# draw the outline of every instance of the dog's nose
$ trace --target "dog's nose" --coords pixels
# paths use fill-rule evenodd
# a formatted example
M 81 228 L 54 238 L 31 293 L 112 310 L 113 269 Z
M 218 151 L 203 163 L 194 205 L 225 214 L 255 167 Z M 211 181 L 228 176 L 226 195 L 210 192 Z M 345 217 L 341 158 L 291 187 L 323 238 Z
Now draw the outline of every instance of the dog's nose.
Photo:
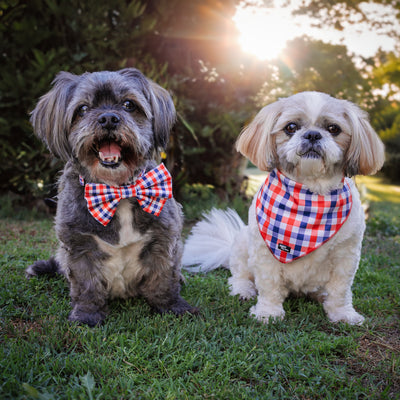
M 321 139 L 322 137 L 322 135 L 317 131 L 308 131 L 304 134 L 304 138 L 308 140 L 313 143 Z
M 98 118 L 98 122 L 102 127 L 102 128 L 110 130 L 115 129 L 116 129 L 120 121 L 120 120 L 119 116 L 113 113 L 102 113 Z

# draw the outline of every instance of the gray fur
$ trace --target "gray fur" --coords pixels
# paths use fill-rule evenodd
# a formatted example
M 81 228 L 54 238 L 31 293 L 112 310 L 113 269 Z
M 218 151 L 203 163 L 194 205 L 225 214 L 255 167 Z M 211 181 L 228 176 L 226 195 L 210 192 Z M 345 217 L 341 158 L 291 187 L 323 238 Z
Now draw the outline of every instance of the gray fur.
M 171 98 L 167 91 L 148 79 L 136 69 L 125 69 L 117 72 L 104 71 L 77 76 L 66 72 L 59 73 L 50 92 L 43 96 L 32 113 L 31 119 L 35 132 L 47 145 L 52 153 L 66 161 L 59 183 L 58 203 L 55 227 L 60 244 L 56 257 L 46 261 L 38 261 L 27 268 L 26 273 L 28 277 L 40 274 L 63 273 L 69 281 L 72 309 L 69 319 L 93 326 L 102 322 L 106 314 L 107 299 L 115 297 L 143 296 L 158 313 L 171 312 L 178 315 L 187 312 L 197 312 L 180 295 L 180 268 L 182 251 L 181 232 L 183 218 L 180 205 L 172 198 L 167 201 L 159 217 L 144 212 L 135 199 L 122 200 L 111 222 L 106 227 L 97 222 L 88 211 L 84 194 L 84 188 L 79 181 L 79 174 L 88 182 L 122 185 L 135 179 L 140 172 L 153 168 L 156 164 L 153 158 L 159 147 L 166 147 L 170 130 L 175 120 L 175 109 Z M 95 150 L 101 141 L 114 142 L 121 146 L 122 162 L 114 168 L 104 167 L 99 161 Z M 118 117 L 118 127 L 106 128 L 99 123 L 99 116 L 106 111 Z M 136 110 L 128 112 L 122 106 L 127 99 L 138 105 Z M 84 104 L 88 110 L 81 116 L 78 108 Z

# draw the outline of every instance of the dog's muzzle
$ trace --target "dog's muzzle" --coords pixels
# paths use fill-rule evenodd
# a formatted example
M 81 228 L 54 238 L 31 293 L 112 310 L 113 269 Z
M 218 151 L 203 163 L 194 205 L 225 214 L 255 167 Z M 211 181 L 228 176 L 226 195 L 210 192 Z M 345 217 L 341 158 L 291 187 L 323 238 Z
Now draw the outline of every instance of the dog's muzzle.
M 120 123 L 120 117 L 116 114 L 111 112 L 107 112 L 100 115 L 97 120 L 103 131 L 106 131 L 108 135 L 95 146 L 99 160 L 104 167 L 108 167 L 115 168 L 119 166 L 122 160 L 122 155 L 121 153 L 122 149 L 119 143 L 115 140 L 115 136 L 114 132 L 118 127 Z
M 301 157 L 310 158 L 321 158 L 323 155 L 322 147 L 321 146 L 320 141 L 322 137 L 321 133 L 317 131 L 307 131 L 303 136 L 303 138 L 299 153 L 298 153 Z

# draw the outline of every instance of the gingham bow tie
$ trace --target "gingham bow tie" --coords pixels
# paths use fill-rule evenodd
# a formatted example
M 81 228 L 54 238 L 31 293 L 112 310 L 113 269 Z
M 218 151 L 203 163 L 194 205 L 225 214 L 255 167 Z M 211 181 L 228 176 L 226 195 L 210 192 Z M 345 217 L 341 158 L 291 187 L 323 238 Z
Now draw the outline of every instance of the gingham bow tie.
M 114 215 L 120 200 L 128 198 L 135 197 L 142 208 L 146 212 L 158 217 L 167 199 L 172 197 L 172 179 L 170 173 L 163 164 L 161 164 L 139 177 L 133 184 L 119 187 L 93 183 L 85 183 L 80 176 L 80 184 L 84 185 L 85 197 L 89 211 L 96 220 L 105 226 L 110 222 Z
M 287 263 L 306 255 L 315 250 L 336 234 L 348 217 L 352 206 L 351 188 L 345 178 L 342 189 L 334 190 L 326 196 L 313 193 L 302 185 L 288 178 L 275 169 L 270 173 L 258 194 L 256 204 L 256 213 L 260 232 L 268 247 L 276 259 L 283 263 Z

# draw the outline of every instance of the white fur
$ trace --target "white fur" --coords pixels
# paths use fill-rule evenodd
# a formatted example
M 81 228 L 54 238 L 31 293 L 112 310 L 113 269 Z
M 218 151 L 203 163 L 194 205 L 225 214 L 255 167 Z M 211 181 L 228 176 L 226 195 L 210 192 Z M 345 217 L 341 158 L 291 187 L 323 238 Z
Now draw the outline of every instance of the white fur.
M 353 181 L 346 177 L 351 189 L 353 204 L 349 217 L 339 231 L 322 246 L 305 256 L 286 264 L 280 262 L 273 256 L 260 234 L 255 209 L 257 193 L 249 210 L 249 225 L 245 226 L 233 210 L 222 211 L 214 209 L 194 227 L 185 244 L 183 263 L 191 271 L 209 271 L 222 265 L 230 269 L 232 275 L 229 279 L 231 294 L 247 299 L 258 296 L 256 305 L 251 308 L 250 313 L 259 320 L 265 322 L 284 317 L 283 303 L 289 293 L 306 294 L 321 300 L 325 311 L 332 322 L 342 321 L 351 324 L 361 324 L 365 318 L 353 309 L 351 287 L 359 264 L 363 234 L 365 229 L 364 215 L 358 191 Z M 381 168 L 384 158 L 383 145 L 368 122 L 366 114 L 350 102 L 335 99 L 323 93 L 305 92 L 277 102 L 263 108 L 243 133 L 237 143 L 238 150 L 248 157 L 261 169 L 277 168 L 289 178 L 300 182 L 313 192 L 323 195 L 342 187 L 343 176 L 352 173 L 372 174 Z M 306 134 L 317 131 L 321 134 L 316 148 L 321 157 L 308 157 L 301 152 L 309 145 Z M 293 135 L 286 134 L 284 127 L 293 121 L 300 127 Z M 333 124 L 339 125 L 342 132 L 338 135 L 330 134 L 329 127 Z M 189 267 L 195 263 L 198 267 Z
M 110 256 L 102 263 L 101 272 L 108 288 L 111 298 L 126 298 L 132 295 L 132 288 L 127 288 L 127 283 L 134 281 L 136 276 L 143 270 L 139 256 L 142 250 L 143 246 L 149 238 L 148 234 L 142 235 L 140 232 L 133 229 L 131 205 L 128 200 L 122 200 L 118 206 L 117 213 L 121 222 L 120 239 L 119 243 L 113 245 L 96 236 L 94 237 L 100 249 Z
M 102 275 L 103 279 L 107 286 L 107 290 L 110 298 L 125 298 L 133 296 L 133 289 L 132 285 L 128 288 L 128 283 L 135 280 L 135 277 L 139 275 L 143 268 L 139 260 L 140 253 L 144 245 L 149 240 L 149 234 L 143 234 L 133 229 L 131 207 L 128 200 L 124 199 L 119 203 L 115 217 L 118 215 L 121 224 L 120 235 L 120 241 L 116 244 L 112 244 L 102 239 L 98 235 L 88 234 L 88 236 L 93 237 L 101 250 L 108 256 L 103 262 L 99 260 L 98 273 Z M 56 258 L 62 267 L 65 274 L 69 276 L 70 272 L 68 267 L 69 251 L 61 245 L 57 252 Z
M 313 252 L 288 264 L 284 264 L 275 259 L 267 247 L 259 231 L 255 211 L 256 195 L 249 210 L 249 225 L 239 224 L 240 217 L 232 210 L 223 211 L 215 209 L 196 225 L 185 244 L 183 263 L 186 267 L 197 263 L 198 267 L 186 268 L 194 272 L 207 272 L 220 266 L 228 267 L 232 275 L 229 279 L 231 295 L 238 295 L 245 299 L 253 298 L 258 294 L 257 304 L 249 310 L 257 319 L 267 322 L 269 318 L 284 318 L 283 302 L 289 293 L 310 294 L 324 299 L 323 306 L 332 322 L 343 321 L 353 324 L 359 324 L 365 319 L 353 309 L 351 287 L 359 263 L 362 239 L 365 226 L 363 212 L 358 192 L 353 182 L 349 179 L 353 200 L 352 210 L 347 220 L 338 233 L 325 244 Z
M 182 260 L 183 265 L 196 264 L 201 264 L 198 268 L 194 267 L 190 270 L 194 272 L 208 272 L 216 266 L 223 266 L 228 267 L 229 263 L 229 254 L 227 254 L 225 249 L 233 243 L 237 232 L 245 225 L 235 211 L 229 209 L 225 212 L 221 210 L 213 209 L 212 213 L 204 216 L 204 221 L 193 228 L 192 234 L 196 235 L 196 240 L 188 240 L 186 243 L 186 250 Z M 207 259 L 203 259 L 205 254 L 208 254 Z M 207 225 L 207 229 L 203 229 L 203 225 Z M 185 254 L 189 258 L 185 259 Z

